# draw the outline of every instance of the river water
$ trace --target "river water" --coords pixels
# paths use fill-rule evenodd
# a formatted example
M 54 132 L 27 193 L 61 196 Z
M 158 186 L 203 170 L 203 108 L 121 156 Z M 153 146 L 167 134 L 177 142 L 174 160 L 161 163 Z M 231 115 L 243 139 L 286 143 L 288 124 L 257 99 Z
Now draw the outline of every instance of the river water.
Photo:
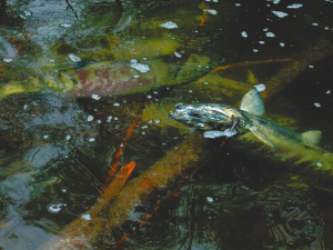
M 142 1 L 128 0 L 49 0 L 0 0 L 0 250 L 41 249 L 206 249 L 247 250 L 272 249 L 333 249 L 333 196 L 332 192 L 333 166 L 332 93 L 331 72 L 333 65 L 333 0 L 285 0 L 177 0 Z M 316 129 L 322 132 L 320 146 L 288 145 L 288 141 L 280 147 L 272 148 L 245 131 L 232 138 L 204 139 L 200 130 L 185 126 L 168 116 L 176 103 L 222 103 L 238 107 L 242 96 L 255 84 L 265 84 L 266 90 L 262 93 L 266 107 L 266 118 L 297 133 Z

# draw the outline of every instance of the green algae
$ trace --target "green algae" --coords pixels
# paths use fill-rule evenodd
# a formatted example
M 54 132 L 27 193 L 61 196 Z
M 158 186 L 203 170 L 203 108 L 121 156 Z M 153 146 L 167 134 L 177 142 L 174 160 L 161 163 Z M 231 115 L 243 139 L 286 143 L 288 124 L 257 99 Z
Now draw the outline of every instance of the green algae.
M 228 102 L 234 102 L 240 99 L 243 94 L 250 88 L 251 85 L 228 78 L 223 77 L 218 74 L 214 73 L 208 73 L 208 74 L 191 83 L 185 86 L 193 91 L 193 95 L 197 96 L 203 99 L 208 99 L 209 101 Z
M 204 72 L 208 72 L 211 67 L 211 61 L 209 57 L 202 55 L 195 54 L 191 54 L 186 61 L 177 74 L 175 80 L 177 82 L 185 82 L 199 77 L 202 76 Z

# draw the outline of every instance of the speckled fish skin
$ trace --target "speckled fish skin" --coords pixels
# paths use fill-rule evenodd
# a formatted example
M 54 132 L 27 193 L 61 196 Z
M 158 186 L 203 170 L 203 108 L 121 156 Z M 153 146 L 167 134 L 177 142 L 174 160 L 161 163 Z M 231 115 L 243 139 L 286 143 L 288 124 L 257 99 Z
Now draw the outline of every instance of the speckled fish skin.
M 235 119 L 239 120 L 238 129 L 244 128 L 248 124 L 252 122 L 245 116 L 243 111 L 236 109 L 231 106 L 227 105 L 213 103 L 207 104 L 191 104 L 187 105 L 179 103 L 180 104 L 176 104 L 174 111 L 170 112 L 170 116 L 174 119 L 187 125 L 193 127 L 203 130 L 222 129 L 230 128 L 233 124 Z
M 263 142 L 272 147 L 276 146 L 281 141 L 288 141 L 291 143 L 303 143 L 301 134 L 297 133 L 286 128 L 284 128 L 269 120 L 245 111 L 243 111 L 228 105 L 218 104 L 195 104 L 191 105 L 177 104 L 174 111 L 170 113 L 171 117 L 189 126 L 197 128 L 201 130 L 224 130 L 233 126 L 235 120 L 238 120 L 238 124 L 235 129 L 239 131 L 249 130 Z

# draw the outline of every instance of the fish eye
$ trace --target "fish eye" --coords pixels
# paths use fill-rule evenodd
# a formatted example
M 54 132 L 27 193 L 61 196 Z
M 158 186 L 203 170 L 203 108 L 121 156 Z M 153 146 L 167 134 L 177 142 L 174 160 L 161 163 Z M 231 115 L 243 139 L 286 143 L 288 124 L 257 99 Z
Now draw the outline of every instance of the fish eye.
M 182 103 L 178 103 L 175 105 L 175 109 L 178 110 L 179 110 L 184 108 L 184 104 Z

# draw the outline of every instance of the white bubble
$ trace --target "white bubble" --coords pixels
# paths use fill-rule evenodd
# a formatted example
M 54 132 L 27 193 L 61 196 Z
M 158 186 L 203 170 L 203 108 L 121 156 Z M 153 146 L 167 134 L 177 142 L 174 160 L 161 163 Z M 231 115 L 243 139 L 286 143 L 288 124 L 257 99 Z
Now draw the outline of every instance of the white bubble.
M 87 141 L 91 142 L 95 142 L 97 140 L 93 137 L 91 137 L 87 139 L 89 140 Z
M 217 15 L 218 13 L 218 11 L 214 9 L 205 9 L 203 10 L 209 14 L 213 15 Z
M 180 53 L 176 51 L 177 52 L 174 52 L 175 57 L 180 58 L 182 58 L 182 54 L 180 54 Z
M 241 37 L 246 38 L 248 37 L 248 33 L 245 31 L 241 31 Z
M 101 98 L 101 96 L 97 94 L 93 94 L 92 93 L 91 98 L 95 100 L 100 100 Z
M 281 47 L 285 47 L 285 43 L 284 42 L 280 42 L 279 45 Z
M 13 60 L 13 58 L 3 58 L 3 62 L 7 63 L 11 63 Z
M 178 28 L 178 26 L 175 22 L 171 21 L 168 21 L 163 23 L 159 26 L 166 29 L 174 29 Z
M 65 23 L 64 23 L 60 25 L 61 27 L 66 28 L 70 28 L 71 26 L 71 24 Z
M 71 135 L 66 135 L 65 138 L 66 142 L 67 141 L 71 140 Z
M 276 16 L 280 18 L 284 18 L 288 16 L 288 13 L 281 11 L 277 11 L 273 10 L 272 13 Z
M 69 59 L 73 62 L 78 63 L 76 62 L 81 62 L 81 58 L 73 53 L 69 53 L 71 54 L 68 54 Z
M 150 69 L 149 65 L 140 63 L 135 59 L 132 59 L 130 62 L 130 67 L 142 73 L 146 73 L 150 71 Z
M 94 120 L 94 116 L 90 115 L 88 115 L 87 120 L 89 122 L 93 121 Z
M 275 33 L 269 31 L 268 30 L 265 34 L 266 37 L 270 38 L 274 38 L 276 36 Z
M 119 107 L 120 105 L 120 103 L 118 102 L 116 102 L 114 103 L 113 104 L 114 107 Z
M 107 122 L 110 123 L 111 122 L 113 117 L 110 115 L 107 117 Z
M 82 214 L 81 217 L 83 220 L 90 221 L 92 218 L 90 214 L 88 213 L 84 213 L 86 214 Z
M 47 209 L 49 210 L 47 211 L 53 214 L 59 213 L 65 206 L 66 208 L 66 204 L 64 203 L 56 203 L 49 205 Z
M 314 107 L 319 108 L 321 108 L 321 104 L 319 102 L 315 102 L 313 103 Z
M 331 90 L 326 90 L 326 92 L 325 92 L 327 95 L 331 94 Z
M 29 11 L 26 10 L 23 12 L 26 17 L 28 17 L 32 16 L 32 13 Z
M 291 4 L 286 7 L 289 9 L 298 9 L 303 7 L 303 4 L 299 3 L 293 3 L 295 4 Z
M 214 202 L 214 201 L 213 197 L 207 196 L 206 198 L 207 202 L 211 203 Z

